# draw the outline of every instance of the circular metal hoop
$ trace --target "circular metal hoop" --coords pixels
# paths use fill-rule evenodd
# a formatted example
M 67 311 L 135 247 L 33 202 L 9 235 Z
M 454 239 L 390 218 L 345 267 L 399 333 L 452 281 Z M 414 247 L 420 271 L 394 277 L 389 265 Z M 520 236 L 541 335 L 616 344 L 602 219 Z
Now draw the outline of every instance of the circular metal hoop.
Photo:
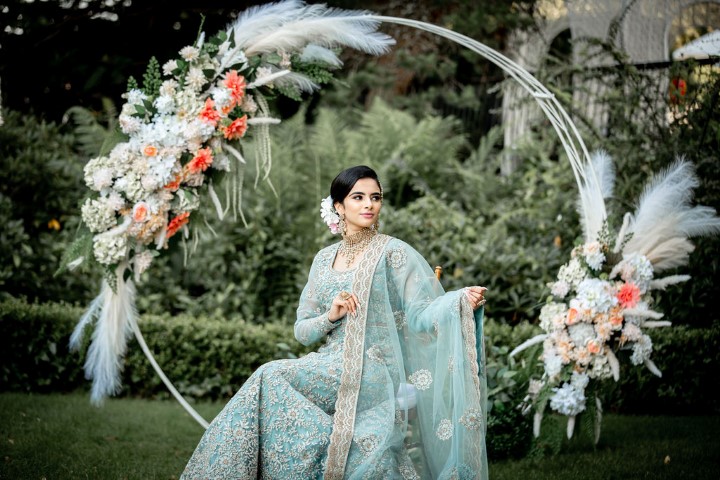
M 415 20 L 386 16 L 370 15 L 369 18 L 382 22 L 407 26 L 428 32 L 448 39 L 478 54 L 498 66 L 526 90 L 536 101 L 554 128 L 560 139 L 569 161 L 579 188 L 595 187 L 599 185 L 595 173 L 591 165 L 590 156 L 576 126 L 560 103 L 552 93 L 528 71 L 510 59 L 493 49 L 469 37 L 439 26 Z M 600 210 L 605 214 L 605 205 L 594 205 L 596 211 Z M 588 205 L 581 201 L 586 218 Z

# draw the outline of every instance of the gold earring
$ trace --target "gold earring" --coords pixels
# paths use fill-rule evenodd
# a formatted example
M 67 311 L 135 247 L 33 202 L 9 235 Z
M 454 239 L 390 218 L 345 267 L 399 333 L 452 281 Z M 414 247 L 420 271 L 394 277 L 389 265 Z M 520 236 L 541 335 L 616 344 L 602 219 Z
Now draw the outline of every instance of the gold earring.
M 347 228 L 344 214 L 340 214 L 339 229 L 343 237 L 346 236 L 347 232 Z

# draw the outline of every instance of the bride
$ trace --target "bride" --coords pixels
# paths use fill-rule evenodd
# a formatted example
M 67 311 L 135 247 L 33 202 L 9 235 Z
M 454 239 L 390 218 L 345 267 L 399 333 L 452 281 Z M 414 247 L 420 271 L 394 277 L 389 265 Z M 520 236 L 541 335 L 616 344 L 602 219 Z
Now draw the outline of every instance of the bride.
M 305 346 L 326 338 L 319 350 L 298 359 L 273 361 L 259 368 L 211 423 L 182 474 L 182 479 L 270 478 L 275 479 L 487 479 L 487 461 L 485 451 L 486 399 L 482 333 L 482 317 L 485 288 L 476 286 L 445 293 L 427 262 L 412 247 L 398 239 L 378 233 L 378 220 L 382 206 L 382 190 L 376 172 L 364 165 L 345 169 L 333 181 L 323 217 L 333 231 L 340 231 L 343 240 L 317 252 L 298 306 L 295 336 Z

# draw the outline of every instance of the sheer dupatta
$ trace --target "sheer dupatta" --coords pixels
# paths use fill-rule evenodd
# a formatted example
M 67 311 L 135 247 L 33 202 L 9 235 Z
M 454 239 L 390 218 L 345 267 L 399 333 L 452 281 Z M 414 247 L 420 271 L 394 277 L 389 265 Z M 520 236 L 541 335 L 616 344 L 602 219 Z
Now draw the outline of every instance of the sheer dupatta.
M 325 478 L 482 479 L 487 478 L 487 463 L 485 449 L 486 395 L 482 333 L 482 310 L 473 312 L 464 293 L 459 291 L 445 293 L 427 262 L 409 244 L 385 235 L 378 235 L 372 242 L 355 272 L 353 291 L 359 296 L 360 306 L 357 315 L 347 317 L 341 381 L 336 406 L 325 474 Z

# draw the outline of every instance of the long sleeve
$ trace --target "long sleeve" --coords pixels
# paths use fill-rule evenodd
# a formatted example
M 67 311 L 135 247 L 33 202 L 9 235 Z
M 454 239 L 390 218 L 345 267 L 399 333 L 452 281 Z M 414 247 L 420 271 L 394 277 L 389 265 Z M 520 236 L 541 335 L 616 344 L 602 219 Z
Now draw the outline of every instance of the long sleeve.
M 294 333 L 297 340 L 304 345 L 310 345 L 320 340 L 327 334 L 339 325 L 341 321 L 332 322 L 328 319 L 329 305 L 322 305 L 319 299 L 317 284 L 319 280 L 319 270 L 322 256 L 326 250 L 322 250 L 315 258 L 310 270 L 308 281 L 302 292 L 297 312 L 297 317 L 294 328 Z

